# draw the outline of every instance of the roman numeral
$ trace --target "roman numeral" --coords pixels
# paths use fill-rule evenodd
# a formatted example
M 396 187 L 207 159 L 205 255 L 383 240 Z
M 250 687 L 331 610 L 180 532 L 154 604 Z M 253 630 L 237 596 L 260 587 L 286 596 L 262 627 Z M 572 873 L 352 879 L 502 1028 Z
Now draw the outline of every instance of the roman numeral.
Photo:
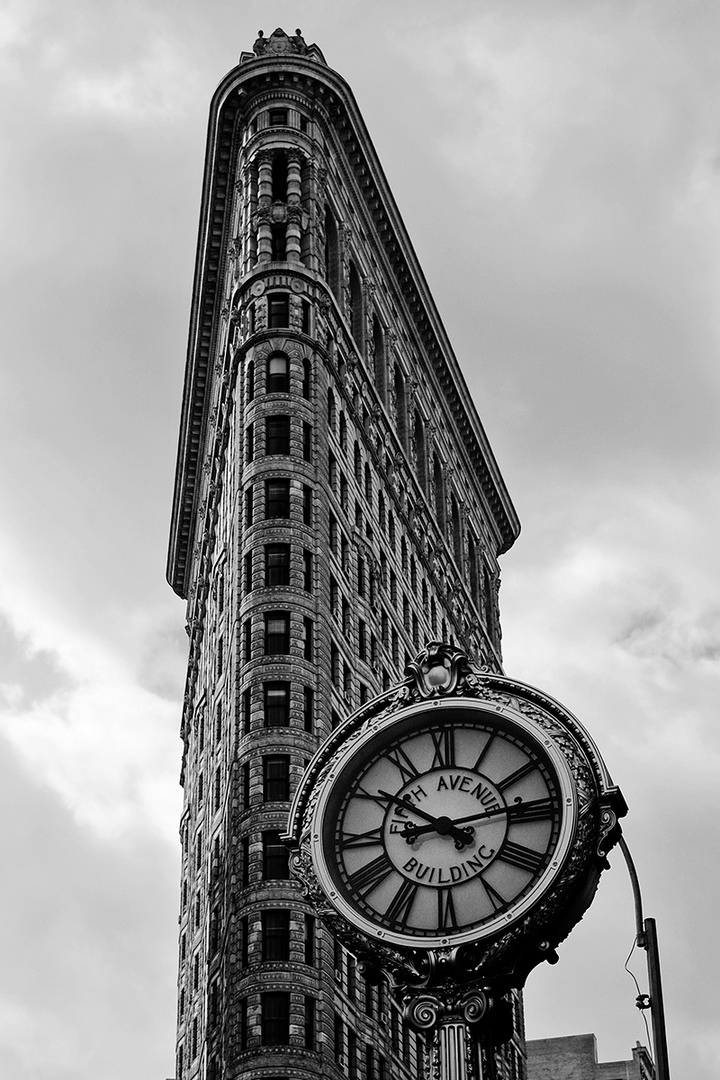
M 480 876 L 480 879 L 490 901 L 494 912 L 496 912 L 506 906 L 508 901 L 504 898 L 486 881 L 484 877 Z
M 536 765 L 533 761 L 529 760 L 527 762 L 512 773 L 496 784 L 497 788 L 501 791 L 503 791 L 510 787 L 536 769 Z
M 495 738 L 495 734 L 491 734 L 477 759 L 472 767 L 472 771 L 479 772 L 483 761 L 487 754 Z
M 498 854 L 498 858 L 518 868 L 535 874 L 541 867 L 545 859 L 545 852 L 539 852 L 508 840 L 503 846 Z
M 401 885 L 387 909 L 385 913 L 385 918 L 392 923 L 399 923 L 405 926 L 416 895 L 419 887 L 418 885 L 406 879 Z
M 387 754 L 387 758 L 400 772 L 404 782 L 415 779 L 419 774 L 417 769 L 411 760 L 401 748 L 397 748 Z
M 392 873 L 394 869 L 384 849 L 381 854 L 350 876 L 349 883 L 354 890 L 364 895 L 372 891 Z
M 434 756 L 431 768 L 446 768 L 455 766 L 455 754 L 454 731 L 452 728 L 447 730 L 431 731 L 430 734 L 432 739 L 434 751 Z
M 442 888 L 438 890 L 438 930 L 443 931 L 450 929 L 453 930 L 458 929 L 457 919 L 455 914 L 453 892 L 451 888 Z
M 353 794 L 353 798 L 368 800 L 373 802 L 385 810 L 389 802 L 378 794 L 380 793 L 372 794 L 365 789 L 362 785 L 358 785 Z
M 342 849 L 376 846 L 382 842 L 381 833 L 381 826 L 362 833 L 343 832 L 340 844 Z
M 548 820 L 554 816 L 554 806 L 553 801 L 549 798 L 532 800 L 525 803 L 519 802 L 507 807 L 508 821 L 511 822 L 521 821 L 525 822 L 529 821 Z

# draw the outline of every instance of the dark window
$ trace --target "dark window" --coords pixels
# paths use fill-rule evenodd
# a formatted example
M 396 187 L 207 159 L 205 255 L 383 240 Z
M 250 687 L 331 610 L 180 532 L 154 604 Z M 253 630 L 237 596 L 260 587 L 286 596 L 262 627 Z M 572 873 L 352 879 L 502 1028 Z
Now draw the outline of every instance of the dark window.
M 301 302 L 301 306 L 302 318 L 301 329 L 303 333 L 309 335 L 310 333 L 310 312 L 311 310 L 309 301 L 303 299 Z
M 263 801 L 287 801 L 289 797 L 289 757 L 285 755 L 268 755 L 263 758 Z
M 289 851 L 281 841 L 279 831 L 270 831 L 262 833 L 263 849 L 263 880 L 277 880 L 289 878 Z
M 288 585 L 290 580 L 290 544 L 274 544 L 265 545 L 265 586 L 281 586 Z
M 253 489 L 251 485 L 245 492 L 245 523 L 246 527 L 250 527 L 253 523 Z
M 290 994 L 286 992 L 261 993 L 262 1020 L 261 1024 L 262 1036 L 262 1045 L 280 1045 L 289 1043 L 289 1028 Z
M 289 960 L 290 930 L 290 913 L 286 910 L 272 910 L 262 912 L 261 916 L 262 932 L 262 961 L 285 961 Z
M 244 657 L 245 661 L 249 661 L 251 659 L 252 651 L 252 619 L 246 619 L 244 625 L 244 631 L 243 635 L 244 643 Z
M 327 417 L 328 427 L 334 434 L 336 421 L 336 409 L 335 398 L 332 389 L 328 389 L 327 404 Z
M 312 439 L 313 429 L 311 424 L 307 422 L 303 422 L 303 458 L 306 462 L 310 462 L 312 459 Z
M 303 512 L 303 523 L 307 525 L 312 525 L 312 488 L 307 485 L 303 485 L 303 502 L 302 506 Z
M 364 340 L 364 315 L 362 289 L 359 275 L 355 264 L 351 262 L 349 272 L 349 303 L 348 319 L 353 337 L 358 346 L 362 349 Z
M 243 690 L 242 699 L 242 717 L 243 729 L 246 734 L 250 730 L 251 710 L 251 693 L 250 689 Z
M 379 322 L 377 316 L 373 315 L 373 360 L 375 384 L 382 402 L 386 401 L 386 367 L 384 340 L 383 333 Z
M 357 1038 L 356 1033 L 352 1030 L 348 1028 L 348 1077 L 353 1080 L 357 1077 Z
M 341 409 L 339 423 L 339 440 L 341 448 L 345 453 L 347 449 L 347 423 L 344 410 Z
M 290 633 L 290 613 L 286 611 L 273 611 L 265 613 L 265 655 L 276 655 L 289 653 Z
M 288 726 L 290 717 L 290 684 L 286 682 L 269 682 L 264 684 L 264 722 L 266 727 Z
M 459 509 L 457 501 L 453 494 L 451 497 L 451 516 L 452 534 L 453 552 L 457 563 L 462 569 L 462 541 Z
M 266 502 L 266 518 L 290 518 L 290 481 L 286 479 L 265 480 Z
M 277 352 L 272 354 L 267 358 L 266 367 L 266 393 L 289 392 L 289 361 L 287 355 Z
M 268 324 L 269 328 L 287 328 L 289 325 L 289 296 L 285 293 L 272 293 L 268 295 Z
M 302 393 L 303 398 L 310 401 L 311 395 L 311 363 L 307 358 L 303 360 L 303 370 Z
M 335 1059 L 338 1064 L 342 1064 L 344 1057 L 344 1027 L 342 1017 L 337 1013 L 334 1014 L 334 1043 Z
M 340 658 L 339 651 L 335 645 L 331 645 L 331 679 L 333 684 L 338 688 L 340 684 Z
M 286 249 L 287 227 L 285 223 L 274 223 L 271 227 L 271 261 L 285 261 L 286 257 Z
M 329 543 L 330 549 L 333 554 L 337 555 L 338 551 L 338 527 L 336 518 L 331 513 L 329 520 Z
M 286 154 L 280 150 L 274 154 L 272 161 L 272 172 L 271 176 L 272 188 L 272 201 L 287 201 L 288 162 Z M 279 121 L 280 125 L 287 123 L 287 113 L 283 110 L 277 110 L 276 115 L 280 116 L 284 116 L 284 120 Z M 271 111 L 271 126 L 273 113 Z
M 340 280 L 341 264 L 339 238 L 336 222 L 333 214 L 329 207 L 326 207 L 325 222 L 325 277 L 337 299 L 340 294 Z
M 254 362 L 250 361 L 247 366 L 246 384 L 247 392 L 247 397 L 248 403 L 254 399 L 254 392 L 255 388 L 254 379 L 255 369 Z
M 246 462 L 252 462 L 254 455 L 254 427 L 252 423 L 246 428 L 245 438 Z
M 397 433 L 403 446 L 407 450 L 407 421 L 405 381 L 401 370 L 396 364 L 394 378 Z
M 265 451 L 266 455 L 287 455 L 290 451 L 290 416 L 268 416 L 265 421 L 266 431 L 266 440 Z
M 359 597 L 364 597 L 365 593 L 365 562 L 363 556 L 358 556 L 357 561 L 357 592 Z
M 287 109 L 271 109 L 269 112 L 269 126 L 286 126 L 288 121 L 288 113 Z
M 250 592 L 253 588 L 253 551 L 248 551 L 244 558 L 244 584 L 245 592 Z

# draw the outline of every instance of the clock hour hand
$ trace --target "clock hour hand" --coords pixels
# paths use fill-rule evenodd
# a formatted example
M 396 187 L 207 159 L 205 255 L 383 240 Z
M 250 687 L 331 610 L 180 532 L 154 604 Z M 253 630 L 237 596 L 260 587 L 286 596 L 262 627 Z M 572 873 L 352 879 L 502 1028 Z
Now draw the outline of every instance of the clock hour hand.
M 459 849 L 470 843 L 472 835 L 470 830 L 457 828 L 455 824 L 446 816 L 436 817 L 421 809 L 408 800 L 401 798 L 379 789 L 379 795 L 429 822 L 429 826 L 417 826 L 410 822 L 406 823 L 403 833 L 408 843 L 412 843 L 418 834 L 434 831 L 441 835 L 450 835 L 455 841 L 455 846 Z

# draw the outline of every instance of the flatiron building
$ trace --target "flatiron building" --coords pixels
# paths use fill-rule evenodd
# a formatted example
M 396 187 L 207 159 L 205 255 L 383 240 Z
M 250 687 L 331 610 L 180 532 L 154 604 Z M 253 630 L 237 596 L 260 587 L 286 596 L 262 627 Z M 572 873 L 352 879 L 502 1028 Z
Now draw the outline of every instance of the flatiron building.
M 222 81 L 211 102 L 167 574 L 174 590 L 187 601 L 188 666 L 182 722 L 182 849 L 176 1079 L 315 1080 L 319 1077 L 406 1080 L 423 1076 L 423 1041 L 405 1025 L 390 989 L 365 982 L 360 963 L 324 930 L 288 868 L 288 851 L 281 842 L 293 790 L 318 745 L 349 712 L 402 678 L 406 662 L 430 640 L 453 642 L 494 672 L 501 666 L 497 560 L 519 533 L 516 515 L 352 92 L 315 46 L 280 30 L 259 39 Z M 520 1001 L 515 1035 L 502 1057 L 508 1079 L 524 1073 Z

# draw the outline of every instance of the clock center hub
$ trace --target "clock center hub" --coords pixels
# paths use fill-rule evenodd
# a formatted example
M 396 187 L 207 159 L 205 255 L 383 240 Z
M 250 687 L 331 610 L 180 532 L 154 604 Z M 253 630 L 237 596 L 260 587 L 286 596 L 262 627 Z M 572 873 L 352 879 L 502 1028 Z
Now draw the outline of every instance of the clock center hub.
M 383 840 L 388 857 L 394 868 L 404 877 L 417 884 L 442 889 L 452 884 L 468 881 L 482 873 L 493 860 L 503 844 L 508 826 L 506 803 L 497 787 L 485 775 L 460 767 L 448 767 L 429 771 L 415 777 L 396 792 L 383 821 Z

